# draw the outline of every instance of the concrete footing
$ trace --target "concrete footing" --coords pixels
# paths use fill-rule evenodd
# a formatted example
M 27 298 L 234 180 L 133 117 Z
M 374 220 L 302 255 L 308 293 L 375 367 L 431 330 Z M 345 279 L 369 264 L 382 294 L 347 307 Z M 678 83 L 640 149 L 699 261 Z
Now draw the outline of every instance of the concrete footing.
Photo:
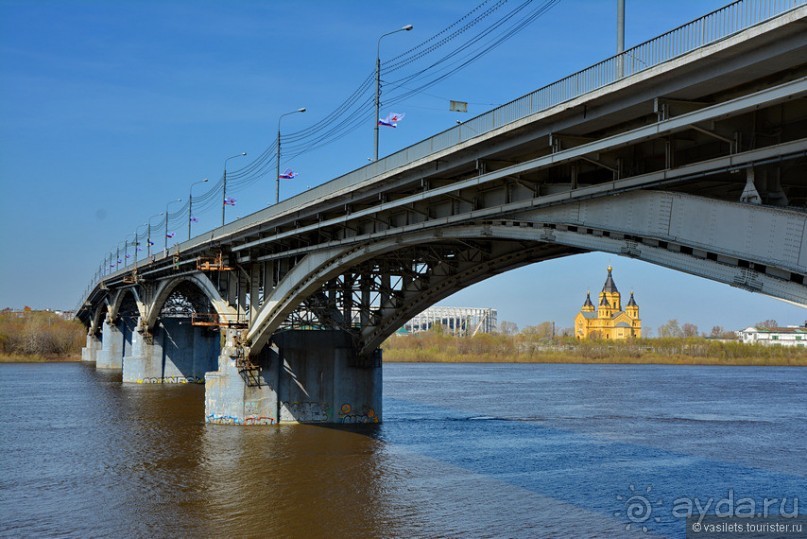
M 207 328 L 193 326 L 189 318 L 167 318 L 157 323 L 152 334 L 139 331 L 136 317 L 103 324 L 101 338 L 96 335 L 88 335 L 86 345 L 82 350 L 82 361 L 96 362 L 96 369 L 122 369 L 122 382 L 130 383 L 205 383 L 205 373 L 217 369 L 220 349 L 220 334 Z
M 135 331 L 132 338 L 131 354 L 126 356 L 123 361 L 122 382 L 127 383 L 204 383 L 205 373 L 216 369 L 218 361 L 220 334 L 201 327 L 194 327 L 188 318 L 167 318 L 158 323 L 151 334 Z
M 259 369 L 239 370 L 236 359 L 238 352 L 230 334 L 219 358 L 219 370 L 206 374 L 206 423 L 245 425 L 268 425 L 280 423 L 377 423 L 381 421 L 382 373 L 380 352 L 370 364 L 357 362 L 351 335 L 341 331 L 321 330 L 293 330 L 280 333 L 273 338 L 277 348 L 268 348 L 252 361 Z
M 99 336 L 92 334 L 88 334 L 86 338 L 86 346 L 82 348 L 81 355 L 81 360 L 84 362 L 96 362 L 98 354 L 102 348 L 102 342 Z
M 124 337 L 123 333 L 117 325 L 104 322 L 102 325 L 102 347 L 96 354 L 96 369 L 122 369 L 123 361 L 123 349 Z

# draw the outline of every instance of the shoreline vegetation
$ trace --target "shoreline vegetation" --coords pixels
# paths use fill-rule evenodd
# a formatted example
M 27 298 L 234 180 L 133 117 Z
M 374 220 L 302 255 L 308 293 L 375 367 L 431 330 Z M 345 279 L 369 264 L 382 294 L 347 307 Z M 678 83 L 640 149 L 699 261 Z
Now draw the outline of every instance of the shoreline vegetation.
M 701 337 L 680 337 L 641 339 L 627 341 L 577 340 L 571 337 L 539 338 L 526 334 L 507 335 L 501 334 L 481 334 L 471 337 L 454 336 L 431 331 L 404 336 L 391 336 L 383 345 L 383 362 L 436 363 L 547 363 L 701 365 L 762 366 L 807 366 L 807 348 L 742 344 L 738 341 L 720 340 Z
M 429 331 L 403 336 L 393 335 L 383 343 L 383 360 L 387 362 L 432 363 L 542 363 L 621 364 L 710 365 L 785 366 L 807 366 L 807 348 L 742 344 L 737 340 L 700 337 L 664 337 L 624 341 L 590 340 L 578 341 L 572 337 L 554 336 L 547 332 L 525 331 L 518 333 L 479 334 L 474 336 L 457 336 L 446 333 L 439 327 Z M 86 329 L 79 321 L 65 319 L 53 312 L 28 310 L 21 312 L 0 312 L 0 363 L 80 362 L 82 347 L 85 343 Z
M 86 328 L 77 320 L 68 320 L 56 313 L 49 311 L 35 311 L 27 309 L 17 312 L 8 310 L 0 312 L 0 363 L 21 362 L 56 362 L 79 361 L 86 337 Z
M 73 354 L 66 356 L 50 356 L 32 355 L 10 354 L 0 354 L 0 363 L 59 363 L 80 362 L 81 358 L 80 355 Z

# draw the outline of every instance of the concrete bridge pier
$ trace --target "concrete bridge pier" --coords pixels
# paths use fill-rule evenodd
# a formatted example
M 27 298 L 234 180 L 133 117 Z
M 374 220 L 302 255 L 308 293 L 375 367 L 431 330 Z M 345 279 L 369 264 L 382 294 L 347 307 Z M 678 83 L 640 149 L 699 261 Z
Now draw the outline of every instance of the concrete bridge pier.
M 107 319 L 102 325 L 102 346 L 96 355 L 96 369 L 122 369 L 123 364 L 124 338 L 124 334 L 118 324 L 113 323 Z
M 96 362 L 98 355 L 102 349 L 102 341 L 99 335 L 95 334 L 88 334 L 86 338 L 86 345 L 82 348 L 81 355 L 81 360 L 84 362 Z
M 151 333 L 140 330 L 133 332 L 131 355 L 127 355 L 123 363 L 123 373 L 122 382 L 127 383 L 203 383 L 206 372 L 216 369 L 219 346 L 219 334 L 202 327 L 193 327 L 190 318 L 165 318 L 157 323 Z
M 331 424 L 376 423 L 381 422 L 382 372 L 380 349 L 371 361 L 358 361 L 352 337 L 347 332 L 330 330 L 288 330 L 273 336 L 276 347 L 266 347 L 263 352 L 249 361 L 253 368 L 242 358 L 235 337 L 235 332 L 231 332 L 219 358 L 219 370 L 206 374 L 206 423 L 245 425 L 268 425 L 280 423 L 316 423 Z

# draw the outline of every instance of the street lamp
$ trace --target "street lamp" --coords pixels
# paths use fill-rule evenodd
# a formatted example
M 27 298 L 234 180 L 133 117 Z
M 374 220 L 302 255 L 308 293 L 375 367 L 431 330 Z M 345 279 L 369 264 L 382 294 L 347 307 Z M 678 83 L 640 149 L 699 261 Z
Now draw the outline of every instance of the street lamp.
M 224 226 L 225 222 L 226 201 L 227 183 L 227 162 L 231 159 L 239 157 L 246 156 L 247 154 L 246 152 L 242 152 L 242 153 L 226 158 L 224 162 L 223 188 L 222 203 L 222 226 Z
M 151 227 L 152 229 L 151 220 L 155 217 L 164 215 L 164 212 L 160 212 L 160 213 L 150 216 L 147 222 L 148 223 L 147 236 L 147 258 L 150 259 L 151 257 L 151 248 L 152 244 L 151 239 Z
M 401 28 L 384 34 L 378 38 L 377 47 L 376 70 L 376 83 L 375 106 L 374 131 L 374 145 L 375 149 L 374 154 L 374 160 L 377 161 L 379 152 L 379 128 L 378 121 L 380 117 L 380 103 L 381 83 L 380 72 L 381 68 L 380 55 L 380 47 L 381 39 L 392 34 L 403 31 L 409 31 L 413 29 L 413 25 L 407 24 Z
M 137 265 L 138 257 L 138 252 L 140 243 L 138 239 L 139 237 L 139 232 L 140 228 L 148 226 L 148 223 L 144 223 L 136 227 L 135 238 L 135 253 L 134 257 L 135 257 L 134 263 L 135 261 L 135 266 Z
M 192 183 L 190 187 L 189 197 L 188 220 L 188 239 L 191 240 L 191 225 L 193 217 L 192 212 L 192 206 L 193 202 L 192 191 L 193 186 L 204 183 L 208 183 L 208 178 L 203 179 L 203 180 Z
M 276 176 L 276 204 L 279 203 L 280 187 L 280 170 L 281 148 L 281 138 L 280 123 L 283 117 L 291 114 L 307 112 L 305 107 L 302 107 L 295 110 L 280 115 L 278 119 L 277 140 Z
M 129 258 L 128 249 L 130 243 L 127 236 L 125 240 L 124 249 L 124 267 L 128 267 L 129 264 L 127 259 Z M 132 244 L 136 248 L 137 238 L 135 233 L 135 238 Z
M 168 253 L 167 248 L 168 231 L 169 215 L 169 209 L 170 205 L 182 201 L 182 199 L 178 198 L 167 203 L 165 213 L 165 217 L 164 224 L 165 222 L 164 241 L 164 245 L 165 257 Z

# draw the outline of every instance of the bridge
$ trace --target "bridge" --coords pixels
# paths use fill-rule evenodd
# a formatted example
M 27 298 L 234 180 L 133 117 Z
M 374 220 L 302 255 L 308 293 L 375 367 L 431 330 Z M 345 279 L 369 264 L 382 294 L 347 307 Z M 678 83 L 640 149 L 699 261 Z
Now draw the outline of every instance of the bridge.
M 307 192 L 128 265 L 112 269 L 104 262 L 85 293 L 77 314 L 89 330 L 82 357 L 100 369 L 122 369 L 123 383 L 206 383 L 206 422 L 248 425 L 288 422 L 377 422 L 381 420 L 381 343 L 416 314 L 461 289 L 508 270 L 559 257 L 594 251 L 624 255 L 807 307 L 807 3 L 803 0 L 740 1 Z

